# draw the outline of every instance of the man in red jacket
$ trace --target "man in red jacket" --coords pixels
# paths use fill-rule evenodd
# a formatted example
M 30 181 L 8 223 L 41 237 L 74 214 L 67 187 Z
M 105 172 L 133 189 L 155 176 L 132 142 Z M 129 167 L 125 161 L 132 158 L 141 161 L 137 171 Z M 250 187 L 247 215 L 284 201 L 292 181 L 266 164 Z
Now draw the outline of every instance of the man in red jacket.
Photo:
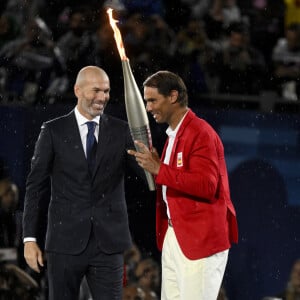
M 140 153 L 129 149 L 128 153 L 135 156 L 140 166 L 154 175 L 157 186 L 156 219 L 156 230 L 158 247 L 162 252 L 162 283 L 161 300 L 215 300 L 219 292 L 228 258 L 228 250 L 233 242 L 237 242 L 238 233 L 235 209 L 231 201 L 223 146 L 219 137 L 212 127 L 205 121 L 197 117 L 188 107 L 188 98 L 186 86 L 180 77 L 170 71 L 159 71 L 146 79 L 144 83 L 144 96 L 147 111 L 152 114 L 157 123 L 167 123 L 169 126 L 167 130 L 168 139 L 160 159 L 155 149 L 150 151 L 146 146 L 139 141 L 134 141 L 139 147 Z

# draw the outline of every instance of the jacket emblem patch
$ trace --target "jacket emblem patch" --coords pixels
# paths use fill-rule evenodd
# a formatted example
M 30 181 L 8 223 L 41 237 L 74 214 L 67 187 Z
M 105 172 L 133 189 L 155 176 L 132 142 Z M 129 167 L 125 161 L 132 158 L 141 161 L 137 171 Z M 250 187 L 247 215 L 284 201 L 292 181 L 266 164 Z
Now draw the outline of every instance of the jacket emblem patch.
M 183 161 L 182 152 L 178 152 L 180 153 L 177 153 L 177 167 L 182 167 L 183 165 Z

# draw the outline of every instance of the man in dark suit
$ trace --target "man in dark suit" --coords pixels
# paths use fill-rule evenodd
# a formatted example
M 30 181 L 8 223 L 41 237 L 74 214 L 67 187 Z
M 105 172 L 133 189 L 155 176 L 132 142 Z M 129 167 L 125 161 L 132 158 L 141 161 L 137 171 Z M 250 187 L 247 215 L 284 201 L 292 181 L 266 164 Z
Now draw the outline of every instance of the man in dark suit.
M 48 209 L 48 221 L 45 245 L 49 284 L 49 296 L 51 300 L 73 300 L 78 298 L 81 280 L 85 275 L 94 300 L 110 300 L 122 298 L 123 258 L 123 252 L 131 246 L 131 242 L 124 188 L 124 174 L 126 165 L 142 170 L 127 153 L 126 149 L 134 147 L 127 123 L 103 113 L 109 99 L 110 83 L 108 76 L 103 69 L 93 66 L 82 68 L 78 74 L 74 88 L 75 94 L 78 100 L 77 105 L 73 111 L 66 115 L 44 123 L 35 147 L 30 173 L 27 179 L 23 222 L 24 256 L 29 266 L 38 273 L 43 265 L 43 254 L 36 240 L 39 229 L 39 216 L 48 179 L 51 178 L 51 197 Z

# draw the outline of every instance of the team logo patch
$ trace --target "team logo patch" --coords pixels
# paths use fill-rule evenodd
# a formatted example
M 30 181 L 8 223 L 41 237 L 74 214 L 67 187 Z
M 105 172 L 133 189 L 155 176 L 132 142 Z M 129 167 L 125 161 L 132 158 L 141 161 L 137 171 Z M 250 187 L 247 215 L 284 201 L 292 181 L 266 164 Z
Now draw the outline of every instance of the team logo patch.
M 177 153 L 177 167 L 182 167 L 183 165 L 183 161 L 182 152 L 178 152 L 180 153 Z

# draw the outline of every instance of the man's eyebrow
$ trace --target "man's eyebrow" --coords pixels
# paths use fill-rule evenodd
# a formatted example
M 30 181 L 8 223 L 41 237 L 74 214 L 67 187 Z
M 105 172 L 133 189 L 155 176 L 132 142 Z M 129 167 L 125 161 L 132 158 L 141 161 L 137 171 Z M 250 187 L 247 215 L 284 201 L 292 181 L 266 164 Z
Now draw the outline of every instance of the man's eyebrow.
M 144 98 L 144 101 L 147 102 L 152 102 L 156 100 L 156 98 Z
M 102 89 L 98 87 L 93 87 L 92 90 L 97 91 L 101 91 L 106 92 L 110 91 L 110 88 Z

